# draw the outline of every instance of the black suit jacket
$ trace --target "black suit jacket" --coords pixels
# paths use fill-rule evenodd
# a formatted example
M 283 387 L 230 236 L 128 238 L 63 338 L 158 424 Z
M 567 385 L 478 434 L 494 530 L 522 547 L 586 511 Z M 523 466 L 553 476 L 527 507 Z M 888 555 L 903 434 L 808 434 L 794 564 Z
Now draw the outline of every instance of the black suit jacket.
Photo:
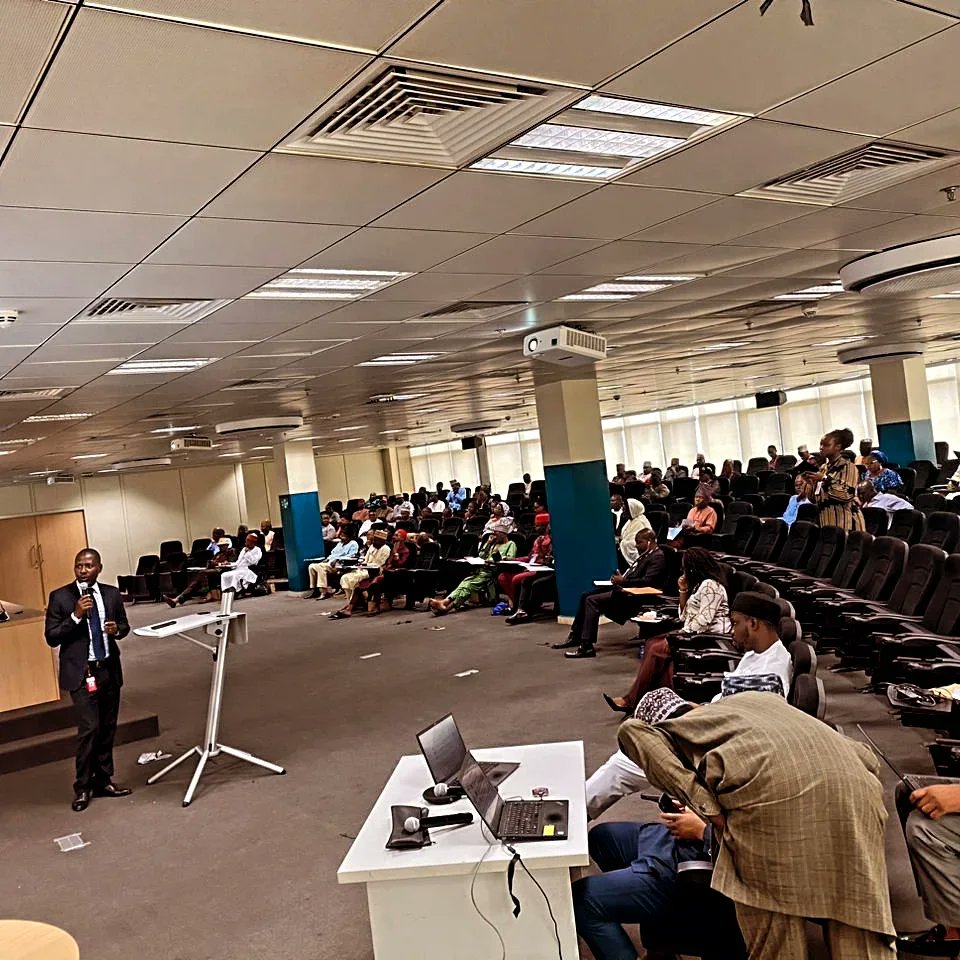
M 60 648 L 59 655 L 60 666 L 59 683 L 61 690 L 76 691 L 83 683 L 89 652 L 89 631 L 86 617 L 76 624 L 71 617 L 81 593 L 75 582 L 54 590 L 50 595 L 46 611 L 45 626 L 45 639 L 49 646 Z M 114 586 L 98 583 L 107 620 L 115 621 L 119 629 L 115 636 L 104 634 L 108 647 L 109 658 L 119 687 L 123 682 L 119 648 L 116 640 L 125 637 L 130 630 L 119 590 Z
M 649 587 L 662 588 L 664 576 L 666 572 L 666 558 L 662 549 L 658 547 L 639 558 L 624 574 L 623 587 Z M 614 588 L 611 593 L 610 601 L 603 613 L 610 619 L 621 625 L 641 611 L 650 598 L 637 597 L 627 593 L 623 590 Z

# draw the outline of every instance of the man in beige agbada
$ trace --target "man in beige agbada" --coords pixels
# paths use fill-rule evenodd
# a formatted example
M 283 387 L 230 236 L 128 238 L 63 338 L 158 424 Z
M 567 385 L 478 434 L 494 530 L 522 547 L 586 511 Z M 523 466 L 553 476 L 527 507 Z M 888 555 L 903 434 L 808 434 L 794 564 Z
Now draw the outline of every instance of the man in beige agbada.
M 885 812 L 876 758 L 871 751 L 770 693 L 744 692 L 653 725 L 637 720 L 624 721 L 619 732 L 620 749 L 645 771 L 649 781 L 715 824 L 721 839 L 711 886 L 733 901 L 751 960 L 807 960 L 804 918 L 826 920 L 826 938 L 831 960 L 891 960 L 896 956 L 884 851 Z

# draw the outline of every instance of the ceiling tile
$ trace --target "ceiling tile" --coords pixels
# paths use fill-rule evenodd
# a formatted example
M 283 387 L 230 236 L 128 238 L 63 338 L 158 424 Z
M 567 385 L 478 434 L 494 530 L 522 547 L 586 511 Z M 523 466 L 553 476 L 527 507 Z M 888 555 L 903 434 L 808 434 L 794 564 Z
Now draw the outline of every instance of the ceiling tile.
M 478 295 L 474 298 L 481 301 L 510 301 L 514 300 L 532 302 L 552 299 L 583 290 L 597 282 L 596 277 L 586 276 L 552 275 L 541 274 L 523 277 L 489 289 Z M 582 302 L 570 305 L 576 310 L 582 311 L 583 307 L 591 305 Z
M 778 246 L 793 249 L 800 249 L 860 230 L 869 228 L 898 219 L 898 215 L 877 212 L 839 208 L 820 208 L 818 211 L 795 220 L 737 237 L 739 243 Z
M 376 225 L 425 229 L 473 231 L 496 233 L 505 232 L 526 221 L 594 189 L 595 185 L 565 180 L 548 180 L 543 178 L 463 171 L 453 175 L 379 219 Z
M 372 295 L 369 299 L 389 301 L 454 301 L 468 298 L 472 295 L 514 279 L 516 275 L 506 274 L 459 274 L 423 273 L 389 286 Z
M 637 8 L 633 0 L 595 0 L 587 5 L 578 0 L 552 0 L 548 16 L 540 5 L 509 0 L 484 0 L 483 4 L 452 0 L 443 4 L 390 50 L 390 54 L 419 60 L 592 86 L 737 5 L 733 0 L 649 0 L 644 4 L 642 29 L 637 29 Z
M 443 263 L 434 269 L 444 273 L 496 273 L 527 274 L 536 272 L 561 260 L 565 260 L 601 245 L 603 241 L 597 240 L 506 235 L 491 240 Z
M 631 239 L 657 241 L 717 244 L 759 228 L 796 219 L 816 210 L 812 205 L 790 204 L 736 197 L 727 198 L 634 234 Z
M 795 250 L 777 256 L 734 268 L 724 275 L 733 275 L 757 278 L 779 278 L 791 276 L 834 277 L 846 258 L 831 251 L 809 250 Z
M 593 237 L 603 239 L 619 239 L 644 228 L 713 202 L 717 199 L 715 195 L 674 190 L 662 190 L 615 184 L 609 184 L 515 228 L 514 233 L 542 236 L 569 237 Z
M 305 39 L 318 42 L 377 50 L 406 26 L 413 22 L 435 4 L 436 0 L 364 0 L 361 16 L 354 0 L 325 0 L 321 5 L 288 0 L 266 4 L 261 0 L 113 0 L 111 5 L 144 13 L 183 18 L 255 32 Z
M 155 298 L 218 299 L 242 296 L 277 276 L 276 268 L 184 266 L 172 266 L 149 264 L 140 264 L 107 292 L 112 296 Z
M 617 78 L 604 89 L 616 94 L 723 111 L 760 113 L 949 26 L 951 21 L 940 15 L 919 8 L 881 0 L 844 0 L 820 5 L 816 12 L 816 30 L 806 30 L 799 22 L 793 3 L 775 3 L 761 20 L 753 3 L 743 5 Z
M 433 301 L 404 301 L 376 300 L 367 298 L 344 305 L 310 326 L 318 328 L 330 323 L 379 324 L 401 322 L 424 314 L 444 306 L 450 301 L 446 299 Z M 304 332 L 304 328 L 300 328 L 284 335 L 284 339 L 304 337 L 310 339 Z M 363 335 L 367 331 L 359 330 L 353 336 Z
M 390 229 L 367 227 L 359 230 L 304 263 L 306 267 L 391 270 L 414 272 L 425 270 L 492 238 L 490 234 Z
M 175 324 L 158 324 L 146 322 L 126 323 L 119 321 L 96 322 L 74 321 L 61 328 L 51 343 L 52 347 L 77 346 L 88 344 L 135 344 L 152 345 L 176 333 L 180 328 Z
M 0 204 L 39 207 L 144 213 L 191 215 L 255 160 L 258 154 L 246 151 L 181 144 L 88 135 L 24 128 L 19 133 L 0 170 Z
M 952 185 L 960 184 L 960 163 L 869 194 L 842 205 L 846 208 L 878 210 L 907 213 L 951 214 L 957 209 L 942 191 Z
M 902 128 L 892 134 L 892 139 L 899 141 L 928 146 L 940 147 L 953 150 L 960 150 L 960 109 L 955 109 L 914 125 Z
M 81 9 L 28 115 L 27 125 L 34 127 L 223 146 L 269 149 L 369 59 L 365 56 L 87 8 Z
M 767 116 L 774 119 L 863 134 L 872 137 L 884 137 L 895 131 L 956 108 L 956 96 L 950 84 L 943 84 L 942 79 L 952 71 L 960 54 L 960 25 L 957 25 L 771 111 Z
M 651 243 L 624 240 L 613 242 L 550 267 L 543 272 L 551 274 L 580 275 L 611 277 L 637 272 L 642 268 L 664 260 L 701 250 L 701 246 L 685 244 Z
M 363 225 L 447 176 L 448 172 L 430 168 L 276 154 L 267 156 L 204 209 L 203 216 L 258 220 Z
M 182 218 L 148 215 L 52 210 L 25 208 L 1 208 L 0 213 L 0 259 L 23 260 L 79 261 L 113 263 L 129 260 L 139 261 L 179 227 L 184 222 Z
M 0 34 L 5 50 L 9 55 L 4 58 L 3 80 L 0 84 L 0 122 L 16 123 L 54 45 L 68 13 L 68 7 L 34 0 L 5 0 L 0 7 Z
M 878 250 L 937 237 L 960 233 L 960 217 L 920 216 L 910 216 L 884 225 L 837 237 L 817 245 L 821 249 L 843 249 Z
M 729 244 L 703 248 L 698 248 L 677 258 L 658 262 L 656 270 L 671 273 L 710 273 L 776 256 L 782 253 L 782 249 L 771 247 L 734 246 Z M 684 245 L 674 245 L 680 248 Z
M 149 263 L 281 267 L 294 266 L 352 232 L 350 227 L 295 223 L 194 218 L 147 258 Z
M 0 125 L 0 154 L 1 156 L 11 138 L 13 135 L 15 128 L 11 126 L 6 126 Z
M 82 310 L 90 301 L 89 297 L 75 299 L 61 298 L 56 299 L 4 296 L 3 308 L 17 310 L 21 313 L 14 326 L 5 328 L 0 333 L 0 344 L 8 343 L 22 331 L 26 331 L 35 325 L 51 325 L 55 328 L 67 322 Z
M 761 120 L 749 120 L 640 170 L 624 179 L 632 183 L 732 194 L 757 186 L 779 176 L 862 145 L 868 138 Z
M 132 268 L 130 264 L 28 262 L 0 261 L 0 296 L 9 297 L 43 298 L 48 297 L 82 297 L 93 298 Z

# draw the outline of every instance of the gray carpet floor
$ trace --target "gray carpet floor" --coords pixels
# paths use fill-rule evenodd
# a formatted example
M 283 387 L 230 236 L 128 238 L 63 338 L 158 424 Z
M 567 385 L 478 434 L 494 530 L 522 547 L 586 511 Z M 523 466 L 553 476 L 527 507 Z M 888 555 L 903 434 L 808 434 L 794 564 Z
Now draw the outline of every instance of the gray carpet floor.
M 590 771 L 605 759 L 615 746 L 617 719 L 602 702 L 600 692 L 622 693 L 636 669 L 633 629 L 603 626 L 598 659 L 572 662 L 546 647 L 567 631 L 548 621 L 510 629 L 483 610 L 441 618 L 402 612 L 329 623 L 323 615 L 337 605 L 283 593 L 240 602 L 249 615 L 250 646 L 232 649 L 222 723 L 222 741 L 288 767 L 283 778 L 225 757 L 214 761 L 191 808 L 180 807 L 192 761 L 152 787 L 144 782 L 160 765 L 137 765 L 140 752 L 160 748 L 177 756 L 202 736 L 210 673 L 208 655 L 182 640 L 149 641 L 132 636 L 124 642 L 125 704 L 158 712 L 162 736 L 117 748 L 117 779 L 136 789 L 128 800 L 96 800 L 83 815 L 70 811 L 72 760 L 0 777 L 0 916 L 46 921 L 69 930 L 80 943 L 82 960 L 313 960 L 369 960 L 372 956 L 363 887 L 337 885 L 336 868 L 400 755 L 416 752 L 415 732 L 448 711 L 454 711 L 469 746 L 582 739 Z M 916 772 L 932 772 L 923 731 L 900 729 L 879 699 L 854 692 L 863 675 L 832 675 L 821 665 L 829 697 L 829 717 L 853 732 L 859 719 L 894 759 Z M 888 858 L 896 923 L 901 930 L 924 927 L 896 815 L 888 823 Z M 608 811 L 607 819 L 650 818 L 650 804 L 631 797 Z M 142 604 L 127 611 L 134 626 L 166 619 L 166 607 Z M 53 839 L 80 830 L 89 847 L 61 853 Z M 886 776 L 890 809 L 895 778 Z

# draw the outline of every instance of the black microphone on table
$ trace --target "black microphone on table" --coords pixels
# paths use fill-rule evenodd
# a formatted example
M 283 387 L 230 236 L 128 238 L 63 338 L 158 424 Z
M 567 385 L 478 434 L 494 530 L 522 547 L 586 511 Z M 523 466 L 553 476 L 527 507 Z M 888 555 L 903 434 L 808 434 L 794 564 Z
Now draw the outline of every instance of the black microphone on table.
M 450 786 L 441 780 L 423 792 L 423 799 L 429 803 L 440 805 L 455 802 L 463 798 L 465 794 L 461 786 Z
M 429 817 L 427 808 L 422 808 L 421 817 L 411 816 L 404 821 L 404 831 L 412 834 L 429 827 L 468 825 L 473 822 L 473 814 L 468 812 Z

